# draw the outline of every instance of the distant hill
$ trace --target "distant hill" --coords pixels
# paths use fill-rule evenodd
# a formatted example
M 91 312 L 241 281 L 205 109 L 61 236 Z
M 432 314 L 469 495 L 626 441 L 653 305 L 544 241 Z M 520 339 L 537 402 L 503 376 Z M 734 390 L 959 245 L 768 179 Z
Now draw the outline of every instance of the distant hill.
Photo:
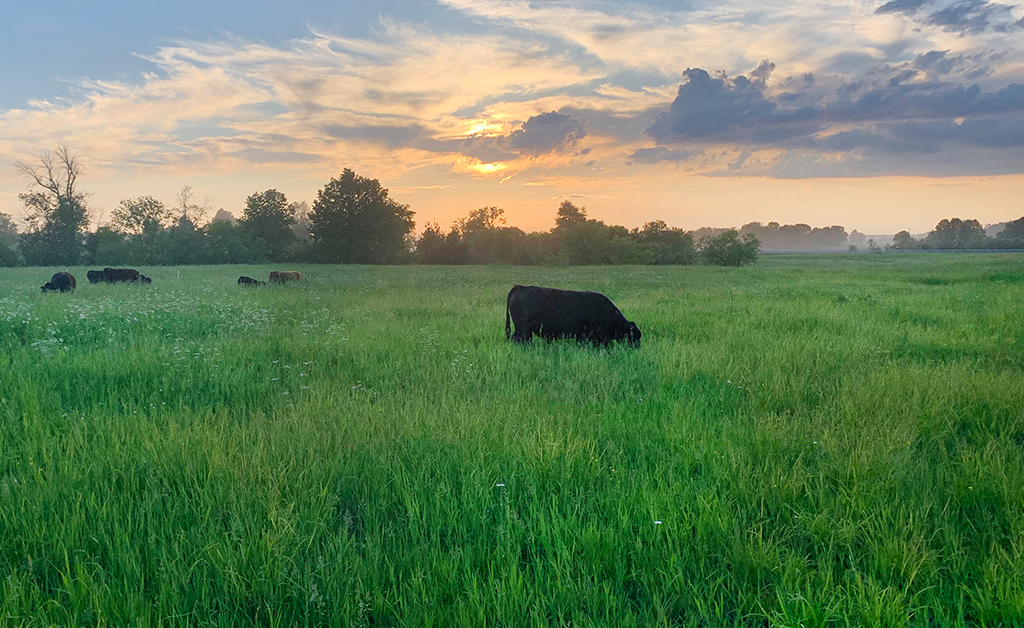
M 988 237 L 995 237 L 999 233 L 1005 229 L 1007 222 L 1002 222 L 985 226 L 985 232 Z
M 211 222 L 220 221 L 224 221 L 234 225 L 237 223 L 237 219 L 229 212 L 222 208 L 216 212 L 211 221 Z

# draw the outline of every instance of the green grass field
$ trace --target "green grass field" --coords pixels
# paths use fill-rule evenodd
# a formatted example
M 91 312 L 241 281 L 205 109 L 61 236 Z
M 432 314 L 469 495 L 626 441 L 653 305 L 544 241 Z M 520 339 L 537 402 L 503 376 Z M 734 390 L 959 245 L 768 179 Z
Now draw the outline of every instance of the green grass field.
M 151 286 L 89 286 L 80 268 L 76 293 L 41 295 L 39 288 L 57 268 L 0 270 L 0 626 L 958 626 L 1017 626 L 1024 617 L 1024 254 L 764 256 L 755 268 L 298 267 L 309 279 L 302 285 L 247 290 L 234 285 L 239 274 L 265 277 L 270 267 L 143 268 L 155 281 Z M 568 342 L 515 347 L 504 339 L 505 297 L 514 283 L 600 290 L 644 331 L 642 349 L 597 349 Z

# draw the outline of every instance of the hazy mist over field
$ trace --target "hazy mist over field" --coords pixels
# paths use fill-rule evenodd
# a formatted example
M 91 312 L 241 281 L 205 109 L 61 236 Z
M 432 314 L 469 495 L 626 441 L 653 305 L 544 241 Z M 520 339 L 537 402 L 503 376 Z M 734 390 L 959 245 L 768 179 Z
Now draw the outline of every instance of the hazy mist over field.
M 445 226 L 477 206 L 502 206 L 509 222 L 528 230 L 551 228 L 554 208 L 566 198 L 587 207 L 591 217 L 633 228 L 656 218 L 678 227 L 737 226 L 752 221 L 838 225 L 864 233 L 927 232 L 942 218 L 957 216 L 993 223 L 1019 218 L 1024 155 L 1024 13 L 1020 6 L 979 0 L 799 1 L 770 6 L 750 0 L 670 2 L 450 0 L 407 2 L 391 0 L 377 3 L 315 2 L 302 4 L 183 1 L 157 7 L 127 2 L 5 3 L 0 31 L 0 213 L 22 215 L 18 194 L 27 190 L 12 164 L 65 140 L 83 160 L 94 219 L 101 221 L 121 199 L 149 194 L 169 201 L 183 184 L 237 216 L 248 194 L 275 187 L 292 199 L 312 201 L 318 188 L 345 168 L 381 181 L 399 202 L 410 204 L 419 226 L 433 219 Z

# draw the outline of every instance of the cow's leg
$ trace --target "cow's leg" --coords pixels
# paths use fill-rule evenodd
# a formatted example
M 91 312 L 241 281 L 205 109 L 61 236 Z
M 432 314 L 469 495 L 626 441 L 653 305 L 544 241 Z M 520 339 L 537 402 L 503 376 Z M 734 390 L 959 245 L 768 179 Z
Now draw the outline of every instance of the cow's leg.
M 518 343 L 523 343 L 530 342 L 532 338 L 532 333 L 528 331 L 524 331 L 518 328 L 517 328 L 511 337 L 511 341 Z

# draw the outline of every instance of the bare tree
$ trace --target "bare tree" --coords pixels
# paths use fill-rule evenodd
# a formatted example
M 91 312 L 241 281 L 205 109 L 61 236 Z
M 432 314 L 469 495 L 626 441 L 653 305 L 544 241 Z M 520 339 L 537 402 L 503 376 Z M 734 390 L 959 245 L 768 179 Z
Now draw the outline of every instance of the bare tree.
M 18 195 L 29 211 L 25 221 L 31 227 L 35 227 L 47 221 L 52 213 L 62 206 L 69 207 L 80 207 L 84 213 L 87 194 L 78 189 L 77 184 L 84 168 L 79 158 L 73 154 L 66 143 L 62 143 L 53 151 L 43 151 L 31 162 L 17 160 L 14 165 L 19 174 L 31 180 L 31 185 L 38 189 L 34 192 Z
M 182 229 L 191 230 L 198 226 L 210 208 L 209 197 L 204 197 L 203 205 L 198 205 L 192 202 L 194 194 L 191 187 L 184 184 L 176 194 L 178 205 L 176 209 L 179 214 L 177 221 L 178 227 Z
M 20 160 L 15 162 L 15 166 L 19 173 L 32 179 L 35 185 L 49 191 L 58 199 L 82 199 L 85 195 L 79 192 L 76 187 L 77 180 L 83 171 L 83 167 L 79 159 L 71 153 L 68 145 L 62 143 L 53 151 L 44 151 L 37 156 L 38 163 L 31 164 Z
M 84 231 L 89 221 L 85 201 L 87 194 L 78 189 L 78 181 L 83 171 L 83 165 L 66 144 L 61 144 L 53 151 L 43 151 L 33 162 L 17 161 L 15 166 L 20 175 L 30 179 L 33 190 L 18 197 L 26 207 L 25 222 L 29 230 L 21 237 L 21 249 L 26 262 L 33 264 L 73 264 L 79 261 L 84 252 Z

